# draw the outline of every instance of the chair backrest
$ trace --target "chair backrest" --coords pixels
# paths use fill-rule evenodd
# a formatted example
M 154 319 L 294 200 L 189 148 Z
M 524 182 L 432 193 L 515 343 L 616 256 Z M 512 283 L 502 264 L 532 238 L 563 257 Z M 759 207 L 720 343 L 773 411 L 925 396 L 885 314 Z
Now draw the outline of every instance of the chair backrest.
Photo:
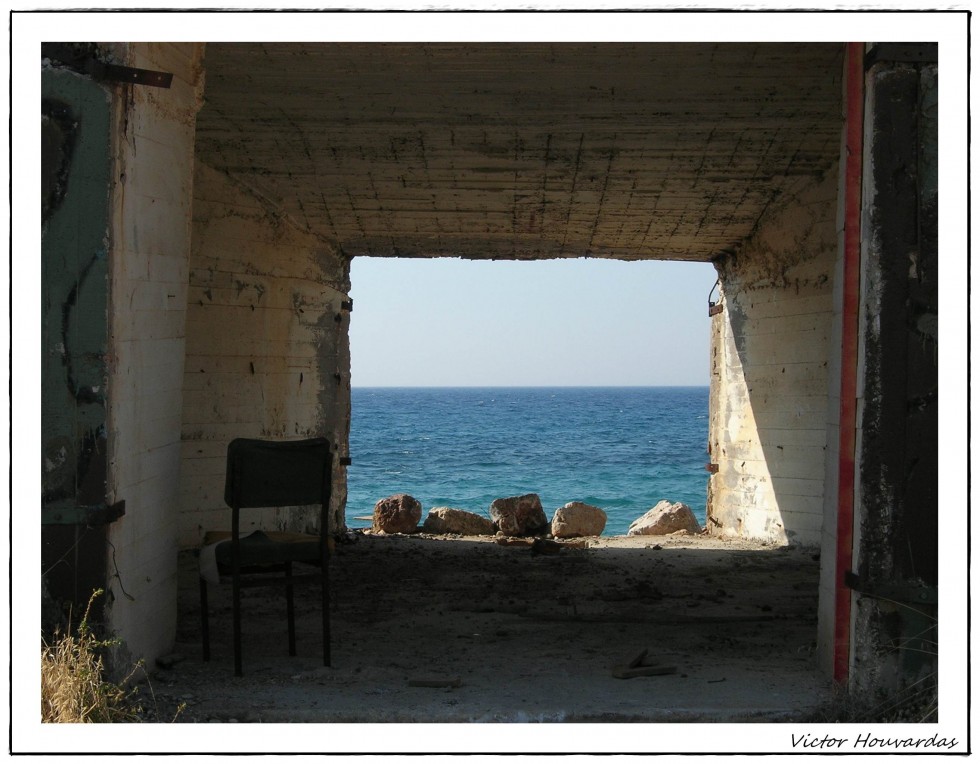
M 225 502 L 231 508 L 277 507 L 329 503 L 332 479 L 332 464 L 329 440 L 321 438 L 292 441 L 275 441 L 241 438 L 229 442 L 227 455 Z

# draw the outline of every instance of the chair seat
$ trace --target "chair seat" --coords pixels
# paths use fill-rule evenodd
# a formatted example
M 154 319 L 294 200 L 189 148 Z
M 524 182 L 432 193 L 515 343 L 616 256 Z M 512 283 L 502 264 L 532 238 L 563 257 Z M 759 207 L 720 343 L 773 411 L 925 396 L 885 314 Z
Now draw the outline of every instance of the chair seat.
M 240 538 L 241 566 L 282 564 L 288 562 L 301 562 L 318 563 L 320 558 L 319 543 L 317 536 L 308 534 L 270 531 L 256 531 Z M 209 532 L 205 537 L 205 545 L 215 544 L 215 559 L 222 572 L 230 571 L 232 566 L 232 547 L 231 534 L 226 532 Z

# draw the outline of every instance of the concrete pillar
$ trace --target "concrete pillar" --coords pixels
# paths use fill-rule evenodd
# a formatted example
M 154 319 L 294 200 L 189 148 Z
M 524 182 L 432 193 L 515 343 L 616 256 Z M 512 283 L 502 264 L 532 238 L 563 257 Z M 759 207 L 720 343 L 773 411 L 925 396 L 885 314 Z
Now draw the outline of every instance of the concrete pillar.
M 117 664 L 122 671 L 139 657 L 148 661 L 172 647 L 176 626 L 177 574 L 177 516 L 182 378 L 189 256 L 195 117 L 201 104 L 203 44 L 134 43 L 119 47 L 119 55 L 127 66 L 173 73 L 170 89 L 133 85 L 117 86 L 112 183 L 108 381 L 109 461 L 107 491 L 110 502 L 125 501 L 125 514 L 109 527 L 107 564 L 109 626 L 124 642 Z
M 857 441 L 858 497 L 856 504 L 853 586 L 857 592 L 851 656 L 851 687 L 857 691 L 893 690 L 920 679 L 936 679 L 936 588 L 938 577 L 938 336 L 937 121 L 938 93 L 935 48 L 920 47 L 881 45 L 871 49 L 867 80 L 864 197 L 865 217 L 862 247 L 860 338 L 858 381 L 860 436 Z
M 824 464 L 827 433 L 827 372 L 832 310 L 832 275 L 837 246 L 836 229 L 837 172 L 835 167 L 819 182 L 805 185 L 779 199 L 736 253 L 717 261 L 723 310 L 712 318 L 711 397 L 709 431 L 710 460 L 718 468 L 709 480 L 708 527 L 712 534 L 754 539 L 768 543 L 819 545 L 823 518 Z

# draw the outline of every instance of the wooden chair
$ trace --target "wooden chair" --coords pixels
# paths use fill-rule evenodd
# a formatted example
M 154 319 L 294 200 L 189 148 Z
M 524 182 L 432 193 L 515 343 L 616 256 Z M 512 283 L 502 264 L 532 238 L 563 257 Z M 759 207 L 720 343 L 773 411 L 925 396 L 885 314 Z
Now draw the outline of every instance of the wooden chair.
M 332 460 L 329 442 L 323 438 L 294 441 L 274 441 L 239 438 L 228 445 L 224 501 L 231 509 L 231 530 L 205 535 L 206 554 L 213 554 L 222 584 L 229 578 L 232 586 L 234 657 L 235 676 L 242 676 L 242 643 L 241 589 L 245 587 L 279 585 L 285 586 L 289 655 L 296 655 L 293 584 L 303 581 L 319 581 L 321 585 L 323 648 L 323 665 L 330 666 L 328 558 L 329 551 L 327 514 L 331 495 Z M 243 537 L 240 533 L 240 509 L 303 506 L 320 504 L 318 535 L 258 531 Z M 208 616 L 208 582 L 203 572 L 200 579 L 203 655 L 205 661 L 211 659 Z M 308 563 L 319 567 L 313 574 L 293 575 L 292 563 Z

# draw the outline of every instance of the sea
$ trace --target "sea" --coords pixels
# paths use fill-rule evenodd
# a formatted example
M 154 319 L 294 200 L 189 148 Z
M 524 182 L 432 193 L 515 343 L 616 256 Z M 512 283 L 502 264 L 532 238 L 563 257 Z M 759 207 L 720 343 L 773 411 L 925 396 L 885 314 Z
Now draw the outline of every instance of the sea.
M 687 503 L 702 524 L 706 521 L 708 387 L 570 387 L 424 388 L 354 387 L 351 392 L 352 405 L 346 524 L 353 529 L 367 527 L 376 501 L 396 493 L 409 493 L 423 504 L 423 521 L 429 509 L 445 506 L 468 510 L 487 517 L 493 499 L 530 493 L 538 493 L 549 521 L 556 509 L 574 500 L 600 507 L 608 514 L 604 535 L 626 535 L 630 523 L 662 500 Z

